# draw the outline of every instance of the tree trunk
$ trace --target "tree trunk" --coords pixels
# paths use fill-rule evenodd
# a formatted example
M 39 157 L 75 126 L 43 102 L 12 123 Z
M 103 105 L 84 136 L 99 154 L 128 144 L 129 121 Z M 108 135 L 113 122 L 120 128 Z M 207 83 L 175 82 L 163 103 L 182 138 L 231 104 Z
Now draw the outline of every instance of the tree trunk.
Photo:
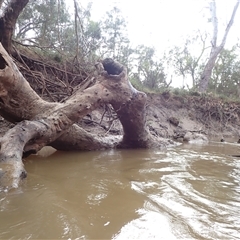
M 134 148 L 143 148 L 158 147 L 162 146 L 162 142 L 156 142 L 150 134 L 146 127 L 145 108 L 147 98 L 145 93 L 140 92 L 133 88 L 128 80 L 127 75 L 126 68 L 111 59 L 104 59 L 101 64 L 103 69 L 94 85 L 84 90 L 77 90 L 65 103 L 54 103 L 45 101 L 38 96 L 30 86 L 19 71 L 11 58 L 0 44 L 0 114 L 6 119 L 12 122 L 18 122 L 15 127 L 9 130 L 0 141 L 1 146 L 0 153 L 0 186 L 11 187 L 17 187 L 20 180 L 26 176 L 22 161 L 22 157 L 39 151 L 44 146 L 49 145 L 61 150 L 91 150 L 111 148 L 115 147 Z M 74 124 L 87 114 L 101 105 L 106 103 L 111 104 L 115 110 L 123 126 L 124 134 L 122 138 L 116 137 L 105 138 L 93 135 L 85 131 L 78 126 Z
M 3 11 L 3 13 L 0 19 L 0 41 L 5 49 L 10 55 L 12 51 L 12 38 L 16 23 L 17 20 L 19 15 L 22 11 L 29 1 L 30 0 L 11 0 L 8 4 L 8 5 Z M 2 3 L 1 5 L 0 3 L 0 9 L 1 7 Z
M 218 56 L 224 47 L 230 29 L 233 23 L 235 16 L 237 10 L 239 5 L 240 0 L 237 0 L 236 4 L 235 5 L 229 22 L 227 26 L 222 40 L 220 45 L 218 46 L 217 47 L 218 27 L 218 20 L 216 14 L 216 5 L 215 0 L 214 0 L 210 2 L 210 8 L 212 16 L 213 31 L 212 42 L 211 41 L 212 46 L 211 51 L 208 62 L 205 66 L 200 78 L 199 87 L 199 91 L 202 92 L 206 92 L 207 90 L 208 84 L 211 77 L 212 71 L 215 65 Z
M 215 63 L 219 54 L 222 50 L 222 48 L 221 47 L 217 47 L 213 49 L 212 50 L 212 51 L 206 65 L 205 66 L 203 71 L 201 75 L 199 86 L 199 91 L 202 92 L 206 92 L 206 91 L 208 87 L 209 80 L 211 77 L 212 71 L 215 65 Z

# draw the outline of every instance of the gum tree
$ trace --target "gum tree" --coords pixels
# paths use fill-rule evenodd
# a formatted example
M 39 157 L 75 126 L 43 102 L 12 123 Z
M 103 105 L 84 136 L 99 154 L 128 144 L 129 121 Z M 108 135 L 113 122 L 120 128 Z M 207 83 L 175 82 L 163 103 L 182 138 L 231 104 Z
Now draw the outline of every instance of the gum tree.
M 218 20 L 216 12 L 216 4 L 215 0 L 211 0 L 213 1 L 210 1 L 211 21 L 213 26 L 213 30 L 211 44 L 211 51 L 207 62 L 201 75 L 199 85 L 199 91 L 202 92 L 206 92 L 210 78 L 211 78 L 212 71 L 214 67 L 216 61 L 219 55 L 223 49 L 227 39 L 228 34 L 233 24 L 234 19 L 239 5 L 240 0 L 237 0 L 235 5 L 230 19 L 225 30 L 224 35 L 219 45 L 217 44 L 218 36 Z

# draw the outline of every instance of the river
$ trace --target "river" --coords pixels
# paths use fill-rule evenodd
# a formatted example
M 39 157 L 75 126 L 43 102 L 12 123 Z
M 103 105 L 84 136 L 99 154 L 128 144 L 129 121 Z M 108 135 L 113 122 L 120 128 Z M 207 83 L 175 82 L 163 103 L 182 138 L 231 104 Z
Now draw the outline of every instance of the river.
M 240 154 L 240 145 L 233 143 L 223 143 L 211 142 L 206 145 L 185 144 L 165 151 L 159 150 L 112 150 L 108 151 L 71 153 L 56 152 L 49 156 L 31 156 L 24 162 L 29 178 L 17 189 L 0 193 L 0 239 L 112 239 L 116 240 L 141 239 L 240 239 L 240 158 L 231 156 L 231 154 Z

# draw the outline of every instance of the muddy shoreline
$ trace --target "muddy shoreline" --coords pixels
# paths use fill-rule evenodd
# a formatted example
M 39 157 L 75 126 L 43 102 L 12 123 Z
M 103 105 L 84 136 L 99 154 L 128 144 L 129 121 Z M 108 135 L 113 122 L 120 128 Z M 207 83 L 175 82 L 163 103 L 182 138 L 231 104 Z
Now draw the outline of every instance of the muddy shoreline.
M 232 102 L 224 102 L 220 99 L 203 96 L 192 96 L 188 95 L 182 96 L 175 95 L 168 92 L 167 93 L 157 94 L 148 94 L 148 99 L 146 107 L 147 123 L 146 121 L 147 127 L 152 135 L 160 138 L 169 139 L 180 142 L 183 140 L 184 135 L 188 132 L 195 133 L 199 133 L 205 136 L 210 140 L 216 140 L 218 141 L 232 139 L 238 140 L 240 136 L 240 111 L 238 112 L 240 108 L 240 103 Z M 83 127 L 87 131 L 106 136 L 113 135 L 113 136 L 122 135 L 123 131 L 120 122 L 117 120 L 111 120 L 113 116 L 109 113 L 105 114 L 105 108 L 94 111 L 90 114 L 84 117 L 78 124 Z M 0 121 L 0 134 L 1 136 L 10 128 L 14 126 L 14 124 L 8 122 L 1 118 Z

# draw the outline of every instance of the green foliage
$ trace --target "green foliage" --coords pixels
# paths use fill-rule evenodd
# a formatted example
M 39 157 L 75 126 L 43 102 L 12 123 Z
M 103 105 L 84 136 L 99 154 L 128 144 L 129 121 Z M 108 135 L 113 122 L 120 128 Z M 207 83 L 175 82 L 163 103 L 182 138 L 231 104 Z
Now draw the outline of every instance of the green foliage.
M 99 47 L 101 39 L 101 31 L 100 24 L 91 20 L 90 15 L 91 4 L 90 3 L 86 9 L 80 8 L 76 3 L 75 8 L 75 19 L 71 16 L 66 7 L 64 0 L 31 0 L 18 19 L 14 39 L 36 50 L 37 48 L 42 50 L 37 52 L 44 56 L 48 56 L 57 62 L 68 61 L 72 59 L 78 59 L 78 61 L 83 63 L 96 60 L 96 51 Z
M 209 84 L 209 88 L 208 91 L 220 95 L 224 95 L 233 98 L 239 98 L 240 94 L 240 73 L 239 71 L 240 67 L 239 50 L 236 45 L 230 50 L 224 49 L 220 54 L 218 59 L 213 70 L 212 76 Z
M 196 88 L 200 74 L 202 71 L 202 66 L 205 60 L 203 57 L 207 49 L 206 44 L 207 34 L 197 31 L 194 36 L 190 36 L 185 39 L 182 45 L 173 46 L 167 54 L 167 60 L 169 64 L 173 67 L 174 73 L 178 76 L 182 76 L 183 82 L 183 87 L 185 87 L 187 79 L 191 79 L 192 83 L 192 88 Z M 197 52 L 196 50 L 196 46 L 198 46 Z
M 97 52 L 100 47 L 102 38 L 102 30 L 100 24 L 100 22 L 96 22 L 91 20 L 91 10 L 92 4 L 90 3 L 88 4 L 86 9 L 85 9 L 77 4 L 77 1 L 74 0 L 75 4 L 75 11 L 74 24 L 73 24 L 75 32 L 75 37 L 73 38 L 75 42 L 75 45 L 73 42 L 73 46 L 75 46 L 74 51 L 75 58 L 77 58 L 79 63 L 82 62 L 87 64 L 84 65 L 88 65 L 96 61 L 97 57 Z
M 135 88 L 140 91 L 146 92 L 150 92 L 150 90 L 142 84 L 142 82 L 137 78 L 139 77 L 133 78 L 135 77 L 131 77 L 130 80 L 130 81 L 134 88 Z
M 175 95 L 180 96 L 184 96 L 189 95 L 190 92 L 188 90 L 181 88 L 174 88 L 174 90 L 173 88 L 171 92 Z
M 149 91 L 156 91 L 159 89 L 168 88 L 164 66 L 163 59 L 157 59 L 155 51 L 152 47 L 140 46 L 134 49 L 130 46 L 130 42 L 127 35 L 126 27 L 127 23 L 123 17 L 120 10 L 116 7 L 107 12 L 103 20 L 99 22 L 95 22 L 91 20 L 91 3 L 84 9 L 78 5 L 77 1 L 74 1 L 74 18 L 71 17 L 66 8 L 64 0 L 31 0 L 18 19 L 15 35 L 15 39 L 31 46 L 38 47 L 44 56 L 54 61 L 59 62 L 67 61 L 71 58 L 77 60 L 78 65 L 80 63 L 86 67 L 94 65 L 97 59 L 109 57 L 118 61 L 128 68 L 128 72 L 131 80 L 138 89 Z
M 96 40 L 102 39 L 100 38 L 102 37 L 101 34 L 102 30 L 101 29 L 100 24 L 99 22 L 95 22 L 91 20 L 90 19 L 86 27 L 86 29 L 85 36 L 93 41 Z
M 22 41 L 27 38 L 42 46 L 51 46 L 60 47 L 63 41 L 69 40 L 62 37 L 64 32 L 69 31 L 70 22 L 70 18 L 69 14 L 66 9 L 65 2 L 64 0 L 30 0 L 28 4 L 18 19 L 17 24 L 15 35 L 15 39 Z
M 155 50 L 154 48 L 148 47 L 141 45 L 136 48 L 134 52 L 134 64 L 135 64 L 132 71 L 134 74 L 135 79 L 138 78 L 138 82 L 141 82 L 143 86 L 149 89 L 154 89 L 167 88 L 169 84 L 166 81 L 166 75 L 164 71 L 165 71 L 163 64 L 163 60 L 156 57 Z M 135 73 L 134 69 L 136 69 Z
M 120 62 L 126 66 L 129 66 L 130 58 L 130 57 L 133 52 L 133 51 L 130 47 L 130 42 L 128 38 L 126 28 L 127 24 L 121 13 L 120 9 L 116 7 L 114 7 L 109 11 L 107 12 L 104 18 L 101 22 L 101 29 L 102 33 L 101 44 L 99 51 L 100 55 L 103 56 L 112 58 Z

